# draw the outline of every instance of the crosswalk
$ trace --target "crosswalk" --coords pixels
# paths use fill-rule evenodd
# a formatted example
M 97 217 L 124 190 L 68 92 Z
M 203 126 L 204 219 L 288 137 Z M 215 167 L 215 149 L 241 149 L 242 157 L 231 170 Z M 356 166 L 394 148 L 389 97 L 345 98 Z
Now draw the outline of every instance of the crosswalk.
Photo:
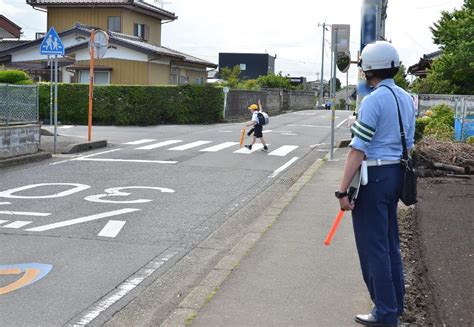
M 135 146 L 140 145 L 139 147 L 134 147 L 133 150 L 143 151 L 147 151 L 161 148 L 167 151 L 182 151 L 194 149 L 206 153 L 214 153 L 225 150 L 229 150 L 236 154 L 240 154 L 249 155 L 263 149 L 263 145 L 259 143 L 254 144 L 251 150 L 239 147 L 239 142 L 233 142 L 229 141 L 216 144 L 212 144 L 214 141 L 200 140 L 187 143 L 182 140 L 177 140 L 173 139 L 169 140 L 143 139 L 122 143 L 125 145 L 131 145 Z M 268 155 L 283 157 L 296 150 L 299 146 L 295 145 L 282 145 L 277 148 L 268 152 Z

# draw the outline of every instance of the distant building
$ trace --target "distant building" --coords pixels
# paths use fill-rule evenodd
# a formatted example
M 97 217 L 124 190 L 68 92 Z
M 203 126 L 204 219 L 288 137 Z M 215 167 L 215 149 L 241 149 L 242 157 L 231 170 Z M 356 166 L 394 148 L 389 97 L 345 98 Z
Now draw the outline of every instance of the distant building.
M 244 80 L 252 79 L 256 79 L 260 76 L 264 76 L 271 73 L 275 74 L 275 64 L 276 54 L 274 57 L 268 54 L 237 53 L 219 53 L 219 74 L 221 71 L 221 69 L 225 67 L 232 68 L 235 66 L 239 66 L 241 71 L 240 78 Z
M 413 65 L 408 68 L 408 74 L 414 75 L 414 76 L 422 78 L 426 77 L 428 69 L 430 68 L 433 61 L 434 60 L 438 58 L 442 53 L 442 51 L 437 51 L 428 54 L 422 55 L 424 56 L 420 59 L 418 63 Z

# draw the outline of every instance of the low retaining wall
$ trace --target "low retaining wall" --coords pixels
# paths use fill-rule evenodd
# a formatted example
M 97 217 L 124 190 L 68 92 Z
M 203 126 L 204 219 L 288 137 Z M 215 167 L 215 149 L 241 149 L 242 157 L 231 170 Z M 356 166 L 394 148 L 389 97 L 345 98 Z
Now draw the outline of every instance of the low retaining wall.
M 0 126 L 0 159 L 4 159 L 22 155 L 38 153 L 40 142 L 40 124 L 30 124 L 28 125 Z
M 311 91 L 289 91 L 277 89 L 268 89 L 260 91 L 236 90 L 231 90 L 228 94 L 225 115 L 225 119 L 238 119 L 249 118 L 247 107 L 255 103 L 255 105 L 260 98 L 264 111 L 272 115 L 278 114 L 288 110 L 302 110 L 313 109 L 315 108 L 316 100 L 315 92 Z

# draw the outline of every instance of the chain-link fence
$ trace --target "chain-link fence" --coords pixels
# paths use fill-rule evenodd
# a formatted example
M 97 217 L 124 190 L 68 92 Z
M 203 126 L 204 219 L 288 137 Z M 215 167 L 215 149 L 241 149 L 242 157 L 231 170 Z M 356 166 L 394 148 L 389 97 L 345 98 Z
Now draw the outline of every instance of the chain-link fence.
M 35 85 L 20 85 L 0 84 L 0 125 L 6 125 L 32 123 L 37 123 L 39 120 L 39 88 Z

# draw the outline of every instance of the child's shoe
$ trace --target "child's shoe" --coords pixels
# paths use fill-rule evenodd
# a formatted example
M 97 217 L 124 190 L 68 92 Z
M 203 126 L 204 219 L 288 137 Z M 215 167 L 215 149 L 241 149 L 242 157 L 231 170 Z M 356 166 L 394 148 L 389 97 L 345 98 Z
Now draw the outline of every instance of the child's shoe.
M 262 151 L 267 152 L 268 151 L 268 147 L 266 146 L 264 146 L 262 150 Z
M 250 150 L 252 150 L 252 145 L 245 145 L 246 148 Z

